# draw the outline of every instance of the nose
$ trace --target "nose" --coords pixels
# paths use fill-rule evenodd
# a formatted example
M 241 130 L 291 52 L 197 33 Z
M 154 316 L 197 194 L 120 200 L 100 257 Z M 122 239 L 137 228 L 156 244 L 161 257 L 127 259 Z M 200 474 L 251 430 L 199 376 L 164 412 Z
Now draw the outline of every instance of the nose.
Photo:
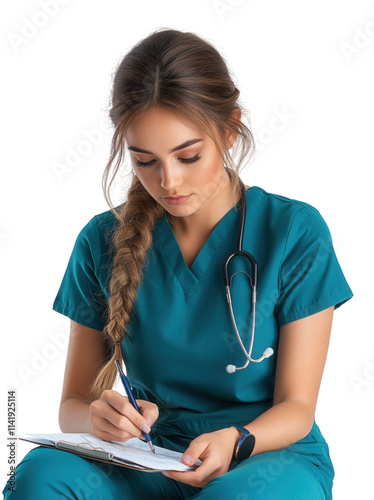
M 177 168 L 174 166 L 164 164 L 161 170 L 161 185 L 165 190 L 170 191 L 178 191 L 179 186 L 183 183 L 183 180 L 179 173 Z

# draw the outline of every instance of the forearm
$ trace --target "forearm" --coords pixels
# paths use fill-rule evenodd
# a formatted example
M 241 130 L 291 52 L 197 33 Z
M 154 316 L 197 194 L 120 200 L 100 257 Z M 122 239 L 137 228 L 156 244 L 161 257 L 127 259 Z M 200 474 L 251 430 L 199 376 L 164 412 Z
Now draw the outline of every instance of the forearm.
M 70 397 L 62 401 L 64 402 L 60 405 L 59 414 L 59 424 L 62 432 L 82 432 L 80 433 L 92 432 L 91 423 L 89 419 L 90 411 L 90 405 L 82 399 L 77 397 L 77 398 Z
M 309 408 L 301 402 L 293 401 L 285 401 L 275 405 L 266 411 L 247 425 L 243 426 L 255 435 L 256 440 L 252 456 L 264 452 L 282 449 L 292 444 L 306 436 L 309 432 L 313 424 L 314 416 L 312 416 Z

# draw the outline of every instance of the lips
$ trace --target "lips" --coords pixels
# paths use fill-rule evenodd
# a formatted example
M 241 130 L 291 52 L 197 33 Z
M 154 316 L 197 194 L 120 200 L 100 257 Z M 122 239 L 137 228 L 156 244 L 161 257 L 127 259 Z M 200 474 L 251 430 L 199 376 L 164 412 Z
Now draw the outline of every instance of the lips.
M 181 196 L 177 196 L 163 197 L 166 199 L 176 199 L 183 198 L 188 196 L 190 195 L 179 195 Z
M 191 193 L 190 195 L 184 196 L 168 197 L 164 197 L 164 199 L 168 204 L 173 205 L 179 205 L 184 203 L 188 201 L 192 195 Z

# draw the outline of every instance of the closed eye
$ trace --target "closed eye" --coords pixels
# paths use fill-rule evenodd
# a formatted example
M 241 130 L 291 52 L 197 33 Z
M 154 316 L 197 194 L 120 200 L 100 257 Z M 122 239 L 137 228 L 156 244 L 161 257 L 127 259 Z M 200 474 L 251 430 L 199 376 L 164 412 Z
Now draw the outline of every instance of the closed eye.
M 201 156 L 197 156 L 200 154 L 198 152 L 194 157 L 190 158 L 179 158 L 182 163 L 187 163 L 185 164 L 193 163 L 201 159 Z M 151 160 L 148 162 L 141 162 L 140 160 L 136 159 L 135 164 L 142 167 L 150 166 L 156 161 L 155 159 Z

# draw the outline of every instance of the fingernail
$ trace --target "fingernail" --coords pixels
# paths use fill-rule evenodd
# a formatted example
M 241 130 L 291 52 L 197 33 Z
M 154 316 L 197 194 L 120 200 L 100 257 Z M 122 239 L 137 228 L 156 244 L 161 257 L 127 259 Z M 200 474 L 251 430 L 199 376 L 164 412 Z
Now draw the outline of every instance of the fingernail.
M 148 417 L 147 420 L 148 421 L 150 426 L 152 426 L 154 422 L 155 421 L 151 418 L 153 417 Z
M 150 431 L 149 427 L 144 423 L 142 423 L 141 426 L 142 431 L 146 432 L 144 433 L 149 433 Z
M 162 471 L 162 474 L 167 477 L 170 477 L 169 473 L 166 471 Z
M 183 460 L 189 463 L 192 463 L 192 457 L 188 455 L 184 455 L 186 456 L 183 456 Z

